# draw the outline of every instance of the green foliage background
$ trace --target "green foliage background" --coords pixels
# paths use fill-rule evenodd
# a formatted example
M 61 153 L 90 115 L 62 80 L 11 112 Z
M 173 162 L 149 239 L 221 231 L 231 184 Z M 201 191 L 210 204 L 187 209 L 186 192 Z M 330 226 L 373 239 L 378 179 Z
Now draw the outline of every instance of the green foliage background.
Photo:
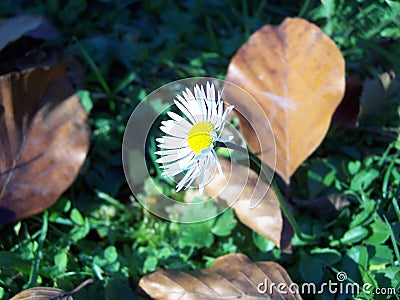
M 95 283 L 75 294 L 74 299 L 117 299 L 140 299 L 136 287 L 141 276 L 159 268 L 186 270 L 209 266 L 217 256 L 241 251 L 255 260 L 274 260 L 286 268 L 294 282 L 325 282 L 336 277 L 337 271 L 345 271 L 352 280 L 359 283 L 370 283 L 376 287 L 399 287 L 400 273 L 400 213 L 398 201 L 400 197 L 400 143 L 397 139 L 400 113 L 399 92 L 391 96 L 382 110 L 362 121 L 357 129 L 336 128 L 332 130 L 313 156 L 294 175 L 292 192 L 294 197 L 308 199 L 334 192 L 353 195 L 354 201 L 339 213 L 325 217 L 314 216 L 304 209 L 295 209 L 296 218 L 304 231 L 320 239 L 318 245 L 308 245 L 294 238 L 292 254 L 284 254 L 270 242 L 239 223 L 232 210 L 207 222 L 189 225 L 166 222 L 148 213 L 132 198 L 122 170 L 121 153 L 122 136 L 126 122 L 136 105 L 149 93 L 162 85 L 184 77 L 205 76 L 224 78 L 231 57 L 253 32 L 266 24 L 280 24 L 286 16 L 305 18 L 317 24 L 334 39 L 344 56 L 348 75 L 357 75 L 361 78 L 376 77 L 380 72 L 400 69 L 400 4 L 395 1 L 341 0 L 309 1 L 174 1 L 96 0 L 43 0 L 25 1 L 3 0 L 0 4 L 0 17 L 7 17 L 24 13 L 44 14 L 60 31 L 62 36 L 55 42 L 80 57 L 86 72 L 86 86 L 79 94 L 89 114 L 92 132 L 90 152 L 77 180 L 53 207 L 41 214 L 0 228 L 0 298 L 5 299 L 30 286 L 55 286 L 69 291 L 88 278 L 96 278 Z M 325 295 L 319 299 L 346 299 L 348 295 Z M 167 193 L 174 192 L 160 183 Z M 372 300 L 373 295 L 359 295 Z

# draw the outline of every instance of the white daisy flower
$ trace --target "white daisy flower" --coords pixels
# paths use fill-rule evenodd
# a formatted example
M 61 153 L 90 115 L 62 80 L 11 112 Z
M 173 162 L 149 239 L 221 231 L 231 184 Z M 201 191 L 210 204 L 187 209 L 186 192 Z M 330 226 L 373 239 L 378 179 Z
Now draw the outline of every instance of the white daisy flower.
M 161 156 L 155 161 L 162 164 L 163 176 L 171 178 L 181 173 L 186 173 L 176 186 L 176 190 L 187 189 L 199 176 L 199 193 L 202 194 L 203 190 L 216 165 L 221 174 L 222 169 L 214 149 L 216 142 L 229 142 L 233 137 L 222 138 L 221 136 L 227 116 L 233 110 L 233 105 L 228 107 L 224 112 L 224 104 L 221 99 L 222 93 L 216 91 L 213 83 L 207 82 L 205 93 L 203 84 L 194 86 L 194 95 L 188 88 L 174 99 L 175 104 L 186 117 L 186 119 L 173 112 L 168 112 L 168 116 L 172 119 L 162 122 L 160 129 L 167 135 L 156 139 L 158 146 L 161 150 L 154 153 Z

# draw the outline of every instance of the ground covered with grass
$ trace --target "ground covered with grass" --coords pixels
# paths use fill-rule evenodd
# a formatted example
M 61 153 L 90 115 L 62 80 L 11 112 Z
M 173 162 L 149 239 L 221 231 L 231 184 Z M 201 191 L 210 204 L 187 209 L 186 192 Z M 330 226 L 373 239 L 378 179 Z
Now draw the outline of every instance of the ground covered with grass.
M 361 120 L 357 128 L 332 127 L 321 146 L 297 171 L 292 179 L 291 197 L 298 199 L 313 199 L 333 193 L 352 196 L 349 205 L 328 215 L 318 213 L 307 207 L 294 206 L 294 215 L 302 230 L 318 239 L 318 244 L 306 243 L 294 237 L 291 254 L 284 253 L 265 238 L 238 222 L 233 211 L 229 210 L 211 221 L 188 225 L 165 221 L 148 212 L 132 197 L 123 172 L 121 154 L 122 138 L 128 118 L 138 103 L 156 88 L 175 80 L 188 77 L 205 76 L 224 79 L 231 58 L 252 33 L 266 24 L 280 24 L 285 17 L 302 17 L 320 26 L 336 43 L 345 58 L 347 76 L 358 76 L 362 81 L 388 71 L 398 72 L 400 68 L 400 5 L 394 1 L 290 1 L 146 1 L 118 0 L 114 1 L 56 0 L 15 1 L 5 0 L 0 3 L 0 17 L 29 13 L 45 15 L 59 30 L 61 34 L 55 43 L 78 57 L 84 68 L 84 81 L 79 94 L 88 114 L 92 131 L 90 151 L 77 179 L 54 206 L 43 213 L 0 228 L 0 298 L 8 299 L 23 289 L 34 286 L 53 286 L 70 291 L 88 278 L 94 278 L 95 282 L 75 294 L 73 299 L 139 299 L 145 295 L 137 288 L 140 277 L 161 267 L 186 271 L 210 266 L 216 258 L 229 253 L 244 253 L 253 260 L 275 261 L 284 267 L 294 282 L 313 282 L 319 284 L 335 278 L 338 271 L 344 271 L 351 281 L 400 290 L 400 211 L 398 201 L 400 197 L 400 140 L 400 109 L 399 92 L 394 92 L 375 113 Z M 333 295 L 326 292 L 320 299 L 347 299 L 348 295 Z M 366 299 L 385 298 L 390 296 L 359 295 Z M 165 194 L 174 194 L 174 187 L 163 186 Z M 150 197 L 155 192 L 145 186 L 145 196 Z

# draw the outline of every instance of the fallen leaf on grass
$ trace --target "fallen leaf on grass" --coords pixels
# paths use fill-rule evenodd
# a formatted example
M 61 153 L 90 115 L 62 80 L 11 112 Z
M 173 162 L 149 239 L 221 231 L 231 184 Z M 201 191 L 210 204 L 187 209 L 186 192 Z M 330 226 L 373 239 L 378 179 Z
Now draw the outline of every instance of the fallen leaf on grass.
M 65 292 L 62 290 L 55 288 L 39 287 L 35 287 L 23 291 L 19 293 L 9 300 L 26 300 L 30 299 L 41 300 L 73 300 L 72 296 L 62 296 Z
M 363 86 L 361 82 L 358 77 L 353 76 L 346 79 L 346 83 L 345 94 L 340 104 L 337 108 L 333 116 L 332 121 L 332 125 L 340 125 L 345 126 L 350 128 L 354 128 L 358 126 L 358 119 L 360 111 L 360 100 Z
M 386 100 L 392 96 L 399 90 L 400 86 L 400 81 L 393 72 L 387 73 L 387 72 L 378 76 L 378 78 L 367 78 L 364 82 L 362 94 L 361 99 L 361 107 L 360 118 L 365 117 L 373 113 L 377 112 L 377 109 L 384 105 Z
M 145 276 L 140 280 L 139 285 L 151 298 L 160 300 L 167 299 L 240 299 L 301 299 L 300 294 L 294 294 L 289 292 L 288 288 L 292 281 L 286 271 L 278 264 L 274 262 L 253 262 L 246 256 L 242 254 L 229 254 L 216 259 L 211 267 L 204 269 L 186 272 L 188 273 L 172 270 L 168 270 L 160 269 L 155 272 Z M 279 294 L 277 286 L 281 284 L 279 289 Z M 257 290 L 258 286 L 261 291 L 261 293 Z M 264 288 L 267 293 L 263 293 Z M 273 283 L 275 287 L 271 287 Z
M 350 205 L 350 196 L 346 195 L 336 194 L 331 194 L 314 199 L 310 200 L 304 200 L 292 198 L 292 202 L 299 207 L 308 209 L 313 215 L 323 218 L 326 218 L 333 213 L 341 210 L 346 207 Z
M 269 185 L 260 179 L 256 173 L 247 167 L 237 164 L 231 163 L 227 160 L 221 158 L 220 161 L 223 175 L 217 174 L 205 187 L 205 192 L 212 198 L 219 198 L 227 202 L 227 205 L 232 206 L 237 216 L 242 223 L 272 241 L 279 248 L 284 248 L 288 245 L 281 245 L 282 235 L 286 235 L 288 232 L 283 230 L 283 220 L 279 202 L 275 193 Z M 254 199 L 261 200 L 256 207 L 250 208 Z
M 21 72 L 15 72 L 0 77 L 0 224 L 4 224 L 24 218 L 42 211 L 54 203 L 75 179 L 88 151 L 90 131 L 87 122 L 87 115 L 66 77 L 64 65 L 60 64 L 54 67 L 32 69 Z
M 59 34 L 57 30 L 47 19 L 39 15 L 21 15 L 16 17 L 0 20 L 0 74 L 6 74 L 13 71 L 20 71 L 25 69 L 56 65 L 60 60 L 65 58 L 62 52 L 62 48 L 55 39 Z M 48 43 L 49 40 L 53 40 L 52 42 Z
M 7 44 L 25 36 L 37 39 L 47 40 L 58 36 L 58 32 L 43 16 L 37 15 L 23 15 L 1 20 L 0 21 L 0 50 L 2 50 Z
M 305 20 L 297 18 L 288 18 L 279 26 L 266 25 L 251 36 L 248 42 L 241 47 L 232 59 L 228 69 L 227 80 L 244 89 L 254 97 L 263 110 L 253 103 L 244 102 L 242 97 L 236 97 L 234 93 L 226 95 L 230 103 L 235 105 L 238 111 L 245 111 L 249 112 L 247 123 L 241 120 L 241 129 L 252 151 L 257 152 L 258 144 L 254 145 L 252 137 L 254 133 L 247 125 L 261 119 L 260 115 L 264 114 L 268 117 L 275 135 L 277 154 L 276 170 L 289 185 L 292 175 L 298 167 L 319 145 L 325 136 L 330 124 L 333 113 L 343 97 L 345 86 L 345 66 L 343 57 L 333 41 L 318 27 Z M 274 143 L 273 139 L 261 139 L 260 143 L 270 145 Z

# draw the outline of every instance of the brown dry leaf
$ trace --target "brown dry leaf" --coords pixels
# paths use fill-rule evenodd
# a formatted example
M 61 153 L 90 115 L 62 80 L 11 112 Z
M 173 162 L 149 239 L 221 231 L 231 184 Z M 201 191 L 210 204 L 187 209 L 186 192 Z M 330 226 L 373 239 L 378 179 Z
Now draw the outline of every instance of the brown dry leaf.
M 39 287 L 35 287 L 23 291 L 19 293 L 9 300 L 26 300 L 30 299 L 41 300 L 73 300 L 72 296 L 66 296 L 62 297 L 62 296 L 65 292 L 62 290 L 55 288 Z
M 60 64 L 54 67 L 39 68 L 0 76 L 0 224 L 4 224 L 33 215 L 44 210 L 54 203 L 75 179 L 88 151 L 90 131 L 87 122 L 87 115 L 66 77 L 64 65 Z
M 17 40 L 23 36 L 28 36 L 37 39 L 50 39 L 56 37 L 58 34 L 57 30 L 49 23 L 49 21 L 42 16 L 38 15 L 22 15 L 16 17 L 0 20 L 0 51 L 9 43 Z
M 340 104 L 337 108 L 333 116 L 332 121 L 332 125 L 340 125 L 345 126 L 349 128 L 354 128 L 358 126 L 358 118 L 360 111 L 360 99 L 362 91 L 363 86 L 361 82 L 358 77 L 353 76 L 346 79 L 346 83 L 345 94 Z
M 18 71 L 26 69 L 47 66 L 52 66 L 56 64 L 63 58 L 61 47 L 56 46 L 57 42 L 53 43 L 44 43 L 47 41 L 56 38 L 59 34 L 53 25 L 45 18 L 39 15 L 22 15 L 11 18 L 0 20 L 0 74 L 5 74 L 14 71 Z
M 218 197 L 227 202 L 227 204 L 233 208 L 237 216 L 242 223 L 272 241 L 277 247 L 281 247 L 281 241 L 283 230 L 283 220 L 279 202 L 274 192 L 267 183 L 259 179 L 258 175 L 248 167 L 232 163 L 225 159 L 220 158 L 223 174 L 216 174 L 214 178 L 205 187 L 205 192 L 212 198 Z M 253 199 L 261 200 L 256 207 L 250 208 Z
M 292 198 L 292 202 L 299 207 L 308 209 L 313 214 L 318 217 L 323 218 L 327 218 L 333 213 L 341 210 L 350 205 L 350 200 L 352 197 L 348 195 L 340 194 L 332 194 L 324 196 L 315 199 L 309 200 L 304 200 Z
M 400 80 L 396 76 L 395 72 L 388 72 L 380 74 L 377 78 L 367 78 L 364 82 L 362 94 L 361 99 L 361 106 L 360 119 L 374 113 L 378 112 L 379 114 L 379 109 L 383 107 L 387 100 L 395 94 L 399 90 L 400 86 Z
M 288 287 L 292 282 L 286 271 L 278 264 L 274 262 L 253 262 L 246 256 L 242 254 L 229 254 L 216 259 L 211 267 L 199 270 L 187 272 L 188 273 L 172 270 L 166 270 L 160 269 L 155 272 L 145 276 L 140 280 L 139 285 L 151 298 L 160 300 L 167 299 L 194 299 L 198 300 L 203 299 L 295 299 L 301 299 L 300 294 L 293 294 L 288 291 Z M 281 289 L 279 293 L 276 287 L 279 284 L 286 287 Z M 267 293 L 260 293 L 257 288 L 260 284 L 260 290 L 266 289 Z M 271 289 L 272 293 L 269 293 L 272 282 L 276 286 Z
M 242 120 L 241 127 L 244 135 L 251 149 L 256 153 L 259 149 L 259 145 L 254 142 L 253 132 L 247 126 L 263 119 L 262 113 L 268 117 L 275 135 L 277 151 L 277 161 L 276 170 L 288 184 L 291 176 L 302 162 L 316 149 L 323 139 L 329 127 L 333 113 L 343 97 L 345 86 L 345 68 L 344 59 L 333 41 L 318 27 L 303 19 L 295 18 L 288 18 L 279 26 L 266 25 L 250 37 L 249 41 L 240 48 L 231 61 L 226 80 L 236 84 L 251 94 L 261 107 L 262 111 L 253 103 L 243 103 L 243 99 L 230 93 L 226 98 L 240 111 L 249 112 L 247 123 Z M 275 141 L 262 139 L 260 144 L 271 145 Z

